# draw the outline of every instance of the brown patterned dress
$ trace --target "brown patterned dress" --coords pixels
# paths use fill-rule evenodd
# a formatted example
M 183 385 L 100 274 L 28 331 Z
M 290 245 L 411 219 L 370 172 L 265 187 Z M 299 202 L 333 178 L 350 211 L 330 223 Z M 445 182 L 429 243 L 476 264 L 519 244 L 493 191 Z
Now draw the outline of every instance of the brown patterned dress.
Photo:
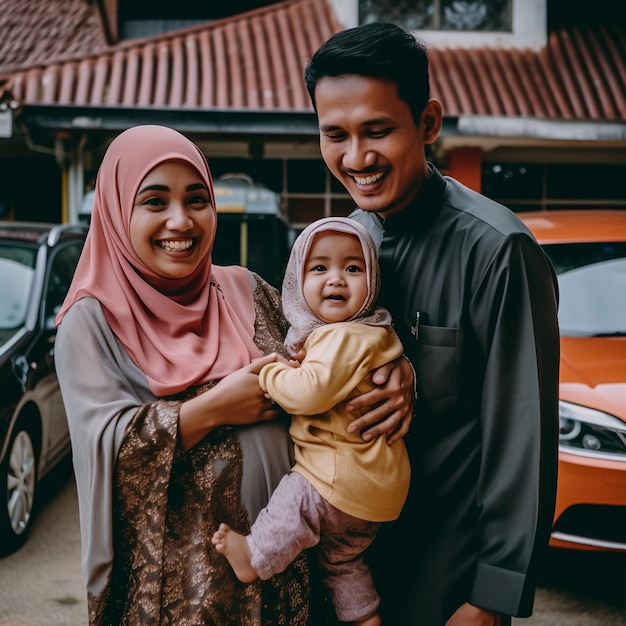
M 309 574 L 306 557 L 302 554 L 281 574 L 266 582 L 242 583 L 235 577 L 226 559 L 214 549 L 210 538 L 222 520 L 241 533 L 249 532 L 251 507 L 244 504 L 247 498 L 259 500 L 259 493 L 248 493 L 245 464 L 249 473 L 262 472 L 275 455 L 271 448 L 287 443 L 285 425 L 274 423 L 241 429 L 220 428 L 186 453 L 182 448 L 177 433 L 179 408 L 183 400 L 207 389 L 210 383 L 181 397 L 147 403 L 137 412 L 127 430 L 117 458 L 113 490 L 113 566 L 107 582 L 101 592 L 88 598 L 90 624 L 102 626 L 140 625 L 303 626 L 309 622 Z M 285 329 L 277 293 L 257 277 L 255 341 L 262 352 L 283 351 L 282 340 Z M 289 459 L 281 449 L 281 459 L 274 478 L 268 479 L 268 494 L 260 494 L 263 501 L 288 467 Z M 265 461 L 254 458 L 256 450 Z

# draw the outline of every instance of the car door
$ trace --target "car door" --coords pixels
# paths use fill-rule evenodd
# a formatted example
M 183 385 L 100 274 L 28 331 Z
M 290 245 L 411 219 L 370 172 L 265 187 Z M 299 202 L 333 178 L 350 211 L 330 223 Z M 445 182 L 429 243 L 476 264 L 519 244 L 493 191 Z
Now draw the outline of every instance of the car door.
M 83 245 L 82 241 L 73 241 L 60 245 L 52 254 L 44 288 L 43 317 L 43 331 L 40 338 L 44 349 L 40 352 L 42 361 L 40 367 L 47 373 L 38 380 L 38 396 L 45 399 L 47 416 L 41 416 L 47 423 L 44 427 L 48 453 L 48 459 L 52 459 L 66 452 L 69 447 L 69 433 L 61 395 L 57 380 L 54 359 L 54 343 L 56 336 L 55 318 L 67 294 Z

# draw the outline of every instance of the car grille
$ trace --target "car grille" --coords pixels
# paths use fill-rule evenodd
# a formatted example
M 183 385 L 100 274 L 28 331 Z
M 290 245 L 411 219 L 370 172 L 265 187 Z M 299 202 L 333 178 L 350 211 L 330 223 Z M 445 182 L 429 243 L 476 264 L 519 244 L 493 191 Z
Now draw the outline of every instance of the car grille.
M 567 540 L 572 540 L 576 543 L 586 544 L 585 539 L 589 539 L 588 544 L 600 547 L 612 547 L 616 549 L 621 549 L 616 545 L 610 546 L 605 544 L 621 544 L 626 550 L 626 506 L 580 504 L 568 508 L 558 519 L 553 530 L 553 536 Z

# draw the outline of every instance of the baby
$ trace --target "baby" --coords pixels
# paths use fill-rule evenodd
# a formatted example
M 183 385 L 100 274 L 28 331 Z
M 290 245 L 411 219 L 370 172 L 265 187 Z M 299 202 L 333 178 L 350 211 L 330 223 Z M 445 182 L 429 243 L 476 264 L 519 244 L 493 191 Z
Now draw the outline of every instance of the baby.
M 370 371 L 402 355 L 403 346 L 392 328 L 390 312 L 375 305 L 380 285 L 376 248 L 366 229 L 350 219 L 333 217 L 320 220 L 309 225 L 294 242 L 284 278 L 282 294 L 284 313 L 291 326 L 284 343 L 289 353 L 302 359 L 298 367 L 283 361 L 264 366 L 259 375 L 260 387 L 292 417 L 290 433 L 294 443 L 295 465 L 283 479 L 245 537 L 221 523 L 212 540 L 217 550 L 226 556 L 237 577 L 243 582 L 269 578 L 282 571 L 303 550 L 318 544 L 319 560 L 339 621 L 365 626 L 378 626 L 381 620 L 377 612 L 380 601 L 362 554 L 373 540 L 381 522 L 397 519 L 407 496 L 410 477 L 409 459 L 403 441 L 388 445 L 383 435 L 366 441 L 357 433 L 349 433 L 347 427 L 356 417 L 344 409 L 345 400 L 371 389 Z

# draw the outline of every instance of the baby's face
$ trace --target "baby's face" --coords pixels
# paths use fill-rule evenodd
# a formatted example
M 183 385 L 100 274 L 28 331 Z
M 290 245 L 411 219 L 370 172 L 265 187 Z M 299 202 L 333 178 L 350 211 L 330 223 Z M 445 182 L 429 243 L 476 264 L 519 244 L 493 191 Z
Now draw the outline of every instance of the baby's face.
M 368 295 L 368 283 L 366 267 L 362 246 L 357 236 L 352 234 L 330 231 L 316 234 L 310 247 L 304 267 L 303 284 L 303 295 L 312 312 L 323 321 L 329 323 L 346 321 L 355 316 L 361 309 Z

